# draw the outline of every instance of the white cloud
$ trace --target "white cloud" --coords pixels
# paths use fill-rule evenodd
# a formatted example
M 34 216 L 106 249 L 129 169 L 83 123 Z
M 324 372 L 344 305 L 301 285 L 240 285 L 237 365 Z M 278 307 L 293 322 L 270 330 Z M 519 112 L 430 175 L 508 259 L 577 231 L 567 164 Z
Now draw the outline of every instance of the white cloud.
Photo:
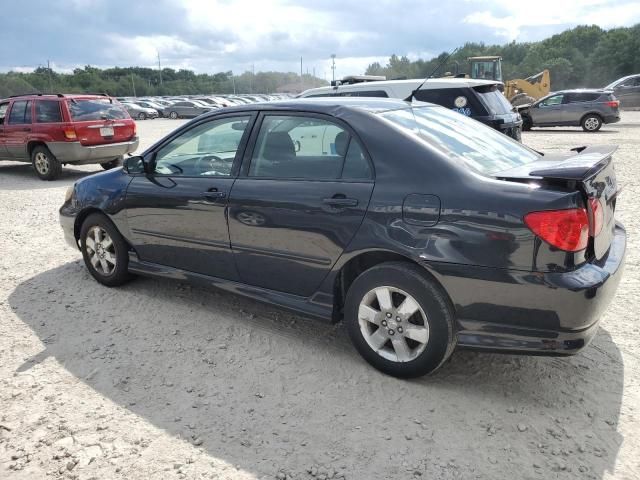
M 594 24 L 607 28 L 624 25 L 629 25 L 640 22 L 640 2 L 622 2 L 618 0 L 573 0 L 561 2 L 550 0 L 538 0 L 531 4 L 513 2 L 509 0 L 494 0 L 489 2 L 483 1 L 481 10 L 469 14 L 464 18 L 463 23 L 485 26 L 496 29 L 497 33 L 508 40 L 529 40 L 521 38 L 522 30 L 526 28 L 588 24 Z M 479 3 L 473 0 L 469 3 Z

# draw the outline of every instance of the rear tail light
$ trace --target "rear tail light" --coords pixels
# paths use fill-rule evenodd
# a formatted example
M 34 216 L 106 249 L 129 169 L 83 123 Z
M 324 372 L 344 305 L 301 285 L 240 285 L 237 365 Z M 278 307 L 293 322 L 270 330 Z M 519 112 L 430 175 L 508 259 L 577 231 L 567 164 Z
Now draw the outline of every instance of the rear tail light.
M 620 103 L 618 100 L 613 100 L 605 102 L 606 105 L 613 108 L 618 108 Z
M 599 199 L 595 198 L 590 198 L 589 200 L 591 220 L 590 223 L 590 235 L 595 237 L 595 236 L 599 235 L 603 227 L 604 219 L 604 215 L 603 211 L 602 206 Z
M 137 132 L 137 126 L 135 122 L 131 122 L 133 123 L 133 131 L 132 135 L 135 136 Z
M 75 140 L 77 139 L 77 135 L 75 129 L 73 128 L 65 128 L 64 131 L 65 138 L 68 140 Z
M 587 247 L 589 235 L 589 217 L 586 209 L 582 208 L 557 210 L 532 212 L 524 216 L 524 220 L 527 226 L 540 238 L 558 249 L 570 252 L 574 252 L 582 250 Z

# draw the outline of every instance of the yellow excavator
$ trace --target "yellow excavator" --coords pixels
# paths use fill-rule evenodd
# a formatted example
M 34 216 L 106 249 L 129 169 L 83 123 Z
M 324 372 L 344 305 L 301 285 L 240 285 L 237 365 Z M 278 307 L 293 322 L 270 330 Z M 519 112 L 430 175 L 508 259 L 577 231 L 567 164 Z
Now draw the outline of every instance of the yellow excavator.
M 517 106 L 531 103 L 536 100 L 545 96 L 550 93 L 550 75 L 548 70 L 546 69 L 539 73 L 524 79 L 503 80 L 502 73 L 502 57 L 498 56 L 479 56 L 468 58 L 470 66 L 470 78 L 496 80 L 504 83 L 504 95 L 510 101 L 512 105 Z

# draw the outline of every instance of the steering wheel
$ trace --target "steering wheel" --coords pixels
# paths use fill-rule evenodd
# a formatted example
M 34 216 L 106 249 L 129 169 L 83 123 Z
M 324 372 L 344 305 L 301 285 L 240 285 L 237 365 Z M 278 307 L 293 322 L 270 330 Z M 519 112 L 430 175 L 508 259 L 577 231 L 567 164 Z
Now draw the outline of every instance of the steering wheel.
M 222 172 L 217 169 L 221 166 L 219 162 L 224 162 L 223 159 L 215 155 L 205 155 L 197 160 L 195 165 L 195 169 L 199 174 L 216 175 L 228 175 L 228 172 Z

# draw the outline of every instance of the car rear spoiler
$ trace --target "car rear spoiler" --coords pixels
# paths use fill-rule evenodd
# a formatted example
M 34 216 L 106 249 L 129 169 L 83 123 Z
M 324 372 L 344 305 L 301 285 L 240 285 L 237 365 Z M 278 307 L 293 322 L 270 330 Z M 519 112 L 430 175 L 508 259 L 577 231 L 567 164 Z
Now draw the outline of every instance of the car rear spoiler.
M 608 146 L 580 147 L 572 149 L 576 154 L 565 159 L 552 166 L 550 165 L 540 169 L 533 169 L 529 172 L 529 176 L 540 177 L 548 179 L 583 181 L 592 177 L 610 163 L 613 153 L 618 149 L 618 145 Z

